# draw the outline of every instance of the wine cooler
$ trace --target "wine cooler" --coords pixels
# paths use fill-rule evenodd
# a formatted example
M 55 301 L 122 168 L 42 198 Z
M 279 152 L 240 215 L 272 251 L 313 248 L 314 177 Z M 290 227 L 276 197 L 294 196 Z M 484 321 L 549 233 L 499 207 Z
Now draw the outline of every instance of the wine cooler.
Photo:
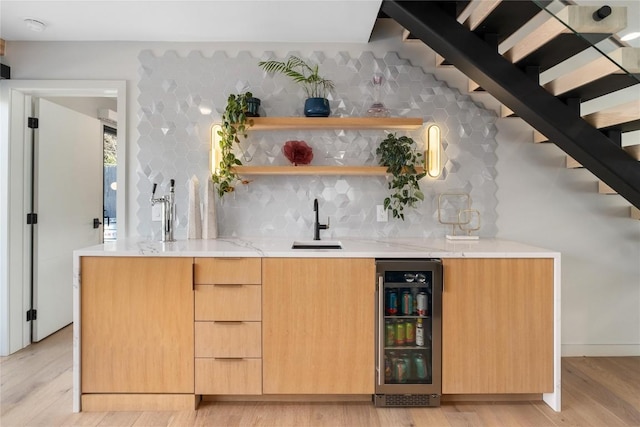
M 377 287 L 376 342 L 376 392 L 374 402 L 376 406 L 439 406 L 441 391 L 441 321 L 443 278 L 441 261 L 432 259 L 377 259 L 376 264 Z

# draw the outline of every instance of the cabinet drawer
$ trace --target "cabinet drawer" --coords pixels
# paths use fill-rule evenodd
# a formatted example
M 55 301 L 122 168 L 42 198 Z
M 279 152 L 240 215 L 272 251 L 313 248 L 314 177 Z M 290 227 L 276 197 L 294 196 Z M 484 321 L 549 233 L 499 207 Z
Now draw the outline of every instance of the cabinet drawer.
M 197 358 L 195 361 L 195 394 L 262 394 L 262 359 L 208 359 Z
M 261 286 L 257 285 L 196 285 L 195 290 L 195 320 L 204 321 L 208 320 L 229 321 L 261 321 Z
M 261 336 L 261 322 L 195 322 L 195 357 L 237 357 L 260 358 L 262 349 Z
M 261 284 L 261 258 L 195 258 L 195 267 L 194 280 L 195 284 Z

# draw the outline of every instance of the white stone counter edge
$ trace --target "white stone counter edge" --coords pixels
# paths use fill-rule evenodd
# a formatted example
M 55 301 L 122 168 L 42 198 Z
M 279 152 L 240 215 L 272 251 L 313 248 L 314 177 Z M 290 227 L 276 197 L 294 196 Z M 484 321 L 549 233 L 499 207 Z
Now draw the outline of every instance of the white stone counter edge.
M 344 249 L 291 249 L 293 238 L 268 239 L 264 238 L 222 238 L 209 240 L 182 240 L 168 242 L 127 240 L 107 243 L 74 251 L 74 256 L 141 256 L 196 257 L 319 257 L 382 258 L 451 258 L 468 257 L 501 258 L 529 257 L 534 258 L 559 256 L 559 253 L 529 245 L 505 240 L 489 239 L 482 239 L 475 241 L 449 241 L 445 239 L 387 239 L 383 240 L 347 238 L 339 239 Z
M 81 412 L 80 358 L 80 257 L 88 256 L 212 257 L 321 257 L 332 258 L 336 257 L 355 258 L 554 258 L 554 392 L 543 394 L 543 400 L 555 411 L 561 411 L 561 340 L 560 336 L 561 326 L 561 278 L 560 253 L 529 245 L 512 241 L 493 239 L 480 239 L 476 241 L 451 241 L 444 239 L 427 239 L 413 238 L 373 240 L 348 238 L 339 239 L 344 249 L 291 249 L 294 238 L 269 239 L 265 238 L 221 238 L 209 240 L 181 240 L 173 242 L 126 240 L 111 242 L 74 251 L 73 262 L 73 302 L 74 312 L 73 341 L 73 412 Z

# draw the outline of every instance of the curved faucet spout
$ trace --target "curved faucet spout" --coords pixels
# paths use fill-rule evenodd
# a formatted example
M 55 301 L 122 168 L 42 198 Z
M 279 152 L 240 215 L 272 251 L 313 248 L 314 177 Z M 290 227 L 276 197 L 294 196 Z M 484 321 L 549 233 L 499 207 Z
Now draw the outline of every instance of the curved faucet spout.
M 320 236 L 319 231 L 322 230 L 327 229 L 329 228 L 329 224 L 320 224 L 319 221 L 319 215 L 318 198 L 314 199 L 314 211 L 315 215 L 314 226 L 314 240 L 320 240 Z

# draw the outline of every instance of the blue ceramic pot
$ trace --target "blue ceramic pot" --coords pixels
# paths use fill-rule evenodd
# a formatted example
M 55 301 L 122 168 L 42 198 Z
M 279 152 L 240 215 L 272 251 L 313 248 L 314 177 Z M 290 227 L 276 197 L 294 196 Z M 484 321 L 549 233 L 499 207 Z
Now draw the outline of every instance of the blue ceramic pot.
M 309 98 L 305 100 L 304 113 L 306 117 L 328 117 L 330 114 L 330 107 L 328 99 L 324 98 Z
M 259 113 L 259 109 L 261 102 L 262 101 L 258 98 L 252 97 L 247 100 L 247 105 L 248 111 L 247 109 L 246 115 L 250 117 L 260 117 Z

